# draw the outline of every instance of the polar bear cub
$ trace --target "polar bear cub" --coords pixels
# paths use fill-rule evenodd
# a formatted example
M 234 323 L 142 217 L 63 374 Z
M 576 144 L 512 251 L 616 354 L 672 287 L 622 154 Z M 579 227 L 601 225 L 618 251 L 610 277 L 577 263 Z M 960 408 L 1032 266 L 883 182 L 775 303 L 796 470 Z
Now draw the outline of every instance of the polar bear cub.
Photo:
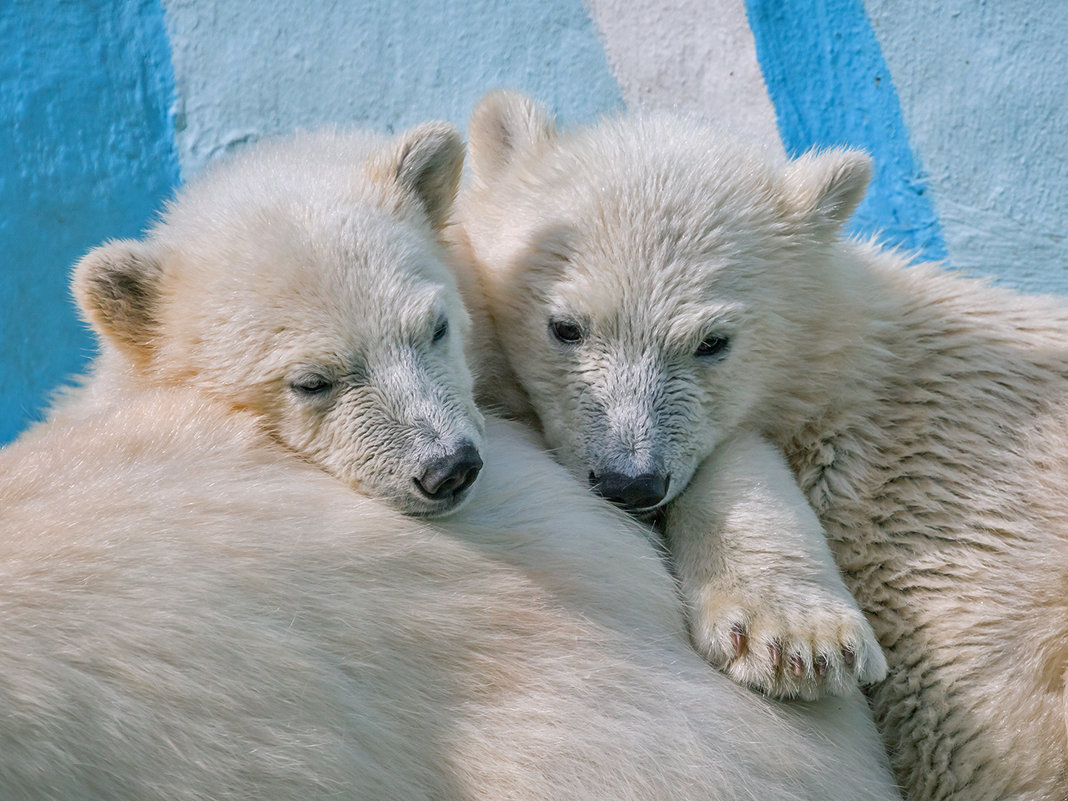
M 85 314 L 104 336 L 103 351 L 87 388 L 74 405 L 84 404 L 86 395 L 106 395 L 119 386 L 193 385 L 208 395 L 255 414 L 267 432 L 289 449 L 359 490 L 388 500 L 403 511 L 423 516 L 451 512 L 464 500 L 481 467 L 481 418 L 471 399 L 471 380 L 458 336 L 468 324 L 438 234 L 451 208 L 464 156 L 463 140 L 450 125 L 430 122 L 391 141 L 366 133 L 320 132 L 260 145 L 184 188 L 143 241 L 113 241 L 94 250 L 76 266 L 73 289 Z
M 734 678 L 769 695 L 808 698 L 852 692 L 857 683 L 883 679 L 887 664 L 872 630 L 838 573 L 821 525 L 796 484 L 781 452 L 748 423 L 761 392 L 775 377 L 769 358 L 740 360 L 736 352 L 749 342 L 759 353 L 765 346 L 750 335 L 732 339 L 749 310 L 740 296 L 701 296 L 701 255 L 725 235 L 705 220 L 705 209 L 693 200 L 693 187 L 675 178 L 701 168 L 685 150 L 691 141 L 649 143 L 652 154 L 632 164 L 626 148 L 636 133 L 622 124 L 558 137 L 545 111 L 522 95 L 490 94 L 473 113 L 470 126 L 471 183 L 461 198 L 457 246 L 467 253 L 469 307 L 483 319 L 477 330 L 498 330 L 500 343 L 479 339 L 483 399 L 540 426 L 559 459 L 603 495 L 636 513 L 663 510 L 669 515 L 667 531 L 696 649 Z M 682 297 L 679 287 L 693 285 L 698 296 Z
M 781 165 L 694 122 L 663 117 L 625 117 L 571 132 L 558 132 L 545 109 L 524 96 L 505 93 L 488 96 L 473 114 L 468 145 L 474 178 L 461 215 L 475 279 L 519 388 L 495 394 L 539 420 L 549 444 L 572 469 L 626 505 L 661 507 L 683 588 L 693 606 L 691 628 L 696 645 L 729 669 L 752 658 L 785 664 L 785 653 L 766 639 L 765 613 L 815 611 L 837 594 L 802 501 L 818 514 L 847 583 L 885 648 L 890 673 L 869 695 L 900 782 L 911 799 L 1063 801 L 1068 794 L 1065 715 L 1068 648 L 1068 312 L 1062 302 L 1000 290 L 864 243 L 842 241 L 839 230 L 865 191 L 870 169 L 868 157 L 849 149 L 813 153 Z M 818 618 L 802 618 L 796 630 L 814 635 L 812 653 L 835 654 L 836 636 L 826 637 Z M 801 650 L 802 679 L 810 656 Z

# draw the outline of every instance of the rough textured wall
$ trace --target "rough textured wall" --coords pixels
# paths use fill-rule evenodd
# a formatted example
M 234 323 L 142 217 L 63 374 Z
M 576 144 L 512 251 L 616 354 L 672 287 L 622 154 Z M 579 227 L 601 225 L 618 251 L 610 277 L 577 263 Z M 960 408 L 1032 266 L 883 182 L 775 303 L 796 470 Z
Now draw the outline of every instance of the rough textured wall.
M 619 89 L 607 65 L 594 25 L 579 0 L 541 0 L 536 3 L 505 3 L 498 0 L 416 0 L 310 4 L 260 0 L 233 0 L 215 5 L 204 0 L 163 0 L 171 39 L 177 93 L 175 135 L 184 176 L 196 175 L 208 160 L 234 146 L 263 135 L 334 122 L 364 124 L 392 131 L 431 118 L 445 118 L 461 125 L 487 87 L 513 85 L 545 98 L 568 119 L 581 119 L 622 106 Z
M 104 239 L 137 234 L 180 178 L 195 175 L 214 157 L 261 136 L 322 124 L 357 124 L 395 130 L 426 118 L 446 118 L 462 126 L 473 103 L 488 87 L 511 85 L 540 96 L 569 123 L 624 106 L 674 109 L 706 116 L 777 151 L 795 153 L 813 145 L 852 144 L 873 151 L 879 176 L 853 227 L 860 234 L 879 232 L 887 241 L 1030 291 L 1068 292 L 1068 55 L 1059 38 L 1068 26 L 1068 5 L 1060 0 L 1007 0 L 954 4 L 923 0 L 552 0 L 536 3 L 497 0 L 429 0 L 304 3 L 268 0 L 93 0 L 76 2 L 9 0 L 0 9 L 0 442 L 11 438 L 39 413 L 49 391 L 82 366 L 91 349 L 67 296 L 68 269 L 81 254 Z
M 861 234 L 879 231 L 887 239 L 930 260 L 947 257 L 938 221 L 930 203 L 922 167 L 911 147 L 892 79 L 860 0 L 821 0 L 820 15 L 812 3 L 775 0 L 748 0 L 749 20 L 756 39 L 756 50 L 770 96 L 775 104 L 780 134 L 788 155 L 797 156 L 814 146 L 823 147 L 845 144 L 863 148 L 875 157 L 874 181 L 851 221 L 852 230 Z
M 868 10 L 898 91 L 913 148 L 922 155 L 952 265 L 972 272 L 993 275 L 1005 282 L 1030 291 L 1068 294 L 1068 47 L 1064 44 L 1068 23 L 1068 3 L 1063 0 L 1003 0 L 967 3 L 909 0 L 918 13 L 903 14 L 901 0 L 868 0 Z
M 13 437 L 34 415 L 51 390 L 67 375 L 80 368 L 93 343 L 76 318 L 67 287 L 70 266 L 90 247 L 106 238 L 136 235 L 179 178 L 169 116 L 173 95 L 169 55 L 161 9 L 153 0 L 113 3 L 102 0 L 63 4 L 17 0 L 0 7 L 0 276 L 0 442 Z

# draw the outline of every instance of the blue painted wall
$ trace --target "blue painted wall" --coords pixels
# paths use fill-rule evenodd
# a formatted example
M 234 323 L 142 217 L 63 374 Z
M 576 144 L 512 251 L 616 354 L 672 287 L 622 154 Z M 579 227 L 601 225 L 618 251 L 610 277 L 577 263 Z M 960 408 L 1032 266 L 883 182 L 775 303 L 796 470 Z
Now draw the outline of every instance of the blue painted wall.
M 1064 45 L 1068 22 L 1068 3 L 1063 0 L 998 0 L 994 2 L 945 3 L 916 0 L 866 0 L 868 14 L 895 83 L 913 150 L 921 155 L 952 265 L 969 272 L 994 276 L 1001 282 L 1030 292 L 1068 293 L 1068 46 Z
M 86 251 L 106 238 L 136 235 L 179 179 L 169 114 L 173 87 L 162 12 L 155 1 L 55 3 L 20 0 L 0 7 L 0 186 L 0 442 L 11 438 L 36 415 L 49 393 L 65 376 L 80 369 L 91 350 L 91 339 L 77 320 L 68 292 L 68 268 Z

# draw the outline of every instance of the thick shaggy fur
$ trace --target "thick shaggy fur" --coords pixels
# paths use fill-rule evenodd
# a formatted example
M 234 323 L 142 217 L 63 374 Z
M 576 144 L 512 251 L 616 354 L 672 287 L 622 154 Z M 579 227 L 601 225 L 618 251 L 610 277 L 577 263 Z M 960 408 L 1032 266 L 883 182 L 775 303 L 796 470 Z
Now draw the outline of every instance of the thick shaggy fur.
M 265 436 L 256 417 L 210 401 L 197 391 L 164 389 L 117 400 L 69 422 L 48 423 L 0 453 L 0 796 L 15 801 L 68 799 L 72 801 L 390 799 L 893 799 L 877 736 L 860 696 L 793 708 L 764 701 L 707 668 L 686 643 L 672 583 L 641 530 L 588 494 L 515 429 L 491 425 L 485 470 L 468 505 L 445 523 L 422 523 L 358 494 Z
M 146 241 L 106 245 L 83 260 L 75 276 L 78 300 L 105 343 L 87 384 L 67 395 L 49 420 L 0 453 L 0 798 L 21 801 L 405 799 L 890 799 L 895 796 L 873 724 L 860 696 L 791 708 L 767 702 L 725 681 L 687 648 L 672 582 L 641 529 L 587 493 L 517 430 L 491 422 L 485 443 L 462 356 L 463 309 L 432 229 L 446 216 L 458 169 L 455 131 L 430 124 L 390 141 L 325 135 L 262 147 L 185 192 Z M 435 511 L 409 494 L 404 460 L 456 430 L 479 441 L 487 466 L 468 503 L 445 522 L 428 523 L 400 513 Z M 325 395 L 293 391 L 311 373 L 329 381 Z
M 720 231 L 706 220 L 708 206 L 737 214 L 733 224 L 743 231 L 777 226 L 772 214 L 752 205 L 744 181 L 758 160 L 738 161 L 727 147 L 709 147 L 705 133 L 662 122 L 642 133 L 650 140 L 639 158 L 627 151 L 636 133 L 622 123 L 570 136 L 557 136 L 545 111 L 522 96 L 492 94 L 476 109 L 470 124 L 472 180 L 462 199 L 457 244 L 474 270 L 464 277 L 473 313 L 496 322 L 501 345 L 478 337 L 483 399 L 540 425 L 558 458 L 584 482 L 609 472 L 668 476 L 667 531 L 697 650 L 736 679 L 769 695 L 809 698 L 852 692 L 857 683 L 885 678 L 886 662 L 871 627 L 838 574 L 820 522 L 800 491 L 780 449 L 764 440 L 754 425 L 768 400 L 794 390 L 777 384 L 790 343 L 784 315 L 762 314 L 742 291 L 762 297 L 775 291 L 748 277 L 726 279 L 734 285 L 717 297 L 707 280 L 705 260 L 718 246 L 730 251 L 732 230 Z M 744 185 L 733 197 L 717 199 L 707 185 L 692 186 L 702 167 L 715 174 L 731 171 Z M 791 240 L 785 230 L 770 249 L 754 234 L 753 263 L 771 272 Z M 706 336 L 734 336 L 729 355 L 694 356 Z M 561 342 L 552 332 L 561 321 L 581 334 L 582 342 Z M 493 328 L 485 318 L 475 329 L 485 332 Z
M 463 500 L 463 491 L 441 498 L 427 496 L 415 483 L 435 461 L 468 445 L 476 451 L 482 437 L 461 338 L 468 321 L 437 234 L 450 211 L 465 152 L 457 130 L 443 123 L 427 123 L 390 139 L 363 132 L 315 132 L 257 145 L 182 189 L 144 240 L 114 241 L 93 250 L 75 268 L 74 289 L 82 311 L 102 335 L 103 352 L 76 404 L 84 407 L 97 392 L 106 398 L 115 386 L 197 386 L 206 394 L 253 412 L 277 441 L 361 491 L 383 498 L 410 514 L 447 513 Z
M 773 690 L 786 659 L 767 638 L 763 600 L 801 649 L 801 660 L 842 643 L 797 609 L 820 608 L 833 590 L 818 548 L 797 533 L 811 528 L 792 493 L 799 488 L 819 517 L 847 583 L 885 649 L 890 674 L 869 694 L 899 780 L 913 799 L 1062 801 L 1068 796 L 1065 673 L 1068 662 L 1068 408 L 1068 311 L 1061 302 L 997 289 L 870 245 L 840 240 L 839 229 L 865 190 L 869 168 L 863 154 L 836 150 L 781 164 L 692 122 L 666 118 L 625 118 L 562 134 L 534 101 L 505 92 L 485 99 L 471 120 L 472 183 L 462 201 L 462 232 L 474 272 L 468 287 L 496 328 L 514 376 L 487 390 L 517 413 L 538 419 L 550 445 L 579 477 L 604 468 L 605 460 L 643 459 L 673 475 L 663 517 L 691 612 L 691 635 L 701 651 L 741 679 Z M 733 485 L 743 504 L 715 492 L 724 460 Z M 571 343 L 553 339 L 553 322 L 563 319 L 582 335 Z M 747 479 L 730 453 L 741 447 L 758 456 Z M 797 485 L 788 488 L 768 445 L 786 462 Z M 742 601 L 717 601 L 717 582 Z M 718 343 L 714 359 L 701 354 L 704 341 Z

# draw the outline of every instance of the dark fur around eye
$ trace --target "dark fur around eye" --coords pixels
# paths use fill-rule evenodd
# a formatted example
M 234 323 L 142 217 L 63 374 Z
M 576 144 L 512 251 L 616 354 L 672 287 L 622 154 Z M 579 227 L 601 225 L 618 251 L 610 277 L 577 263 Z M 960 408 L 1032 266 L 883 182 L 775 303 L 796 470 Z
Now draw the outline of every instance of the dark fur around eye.
M 695 352 L 695 356 L 705 358 L 710 357 L 721 356 L 729 349 L 730 343 L 729 337 L 717 334 L 708 334 L 702 341 Z
M 584 338 L 584 331 L 580 325 L 572 321 L 560 319 L 553 319 L 549 321 L 548 328 L 553 337 L 558 341 L 565 344 L 579 344 Z

